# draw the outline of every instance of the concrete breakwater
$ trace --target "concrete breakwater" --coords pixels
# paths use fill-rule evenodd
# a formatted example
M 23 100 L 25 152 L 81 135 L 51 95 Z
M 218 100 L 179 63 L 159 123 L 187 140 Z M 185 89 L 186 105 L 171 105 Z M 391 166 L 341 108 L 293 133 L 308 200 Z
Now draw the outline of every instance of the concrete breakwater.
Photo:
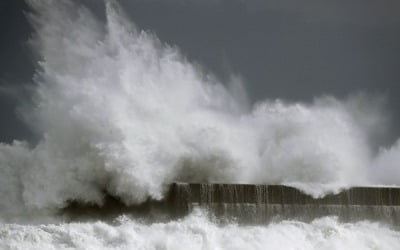
M 76 201 L 72 201 L 60 212 L 73 220 L 107 218 L 111 219 L 122 214 L 128 214 L 156 221 L 182 217 L 187 215 L 197 207 L 207 210 L 210 216 L 220 219 L 231 219 L 246 223 L 264 223 L 272 220 L 287 219 L 311 220 L 318 217 L 332 215 L 346 221 L 365 220 L 383 221 L 391 224 L 400 225 L 400 188 L 390 187 L 354 187 L 335 194 L 330 194 L 320 198 L 314 198 L 292 187 L 280 185 L 234 184 L 211 184 L 173 183 L 170 187 L 165 199 L 160 201 L 149 200 L 143 204 L 126 206 L 119 198 L 106 195 L 103 205 L 86 204 Z
M 181 216 L 189 213 L 196 207 L 200 207 L 209 210 L 211 215 L 215 215 L 218 218 L 235 218 L 240 221 L 251 222 L 269 221 L 277 218 L 282 219 L 289 219 L 293 218 L 297 219 L 308 220 L 321 216 L 334 215 L 346 221 L 365 219 L 384 221 L 393 224 L 400 224 L 400 188 L 386 187 L 354 187 L 340 192 L 336 194 L 330 194 L 321 198 L 314 198 L 292 187 L 280 185 L 223 184 L 206 184 L 174 183 L 171 187 L 168 197 L 168 205 L 176 216 Z

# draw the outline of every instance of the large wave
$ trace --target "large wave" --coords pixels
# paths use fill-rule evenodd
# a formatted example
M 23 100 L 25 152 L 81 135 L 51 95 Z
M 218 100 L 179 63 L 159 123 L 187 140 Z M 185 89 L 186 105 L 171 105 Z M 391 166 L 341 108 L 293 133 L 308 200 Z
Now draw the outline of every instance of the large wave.
M 29 18 L 35 30 L 31 46 L 40 58 L 33 81 L 35 85 L 30 106 L 22 111 L 26 122 L 41 139 L 35 146 L 18 140 L 11 144 L 0 144 L 0 216 L 21 215 L 26 211 L 46 213 L 46 209 L 54 209 L 65 206 L 67 200 L 76 200 L 101 204 L 105 192 L 121 198 L 127 204 L 139 203 L 149 199 L 161 199 L 169 183 L 176 181 L 205 182 L 276 183 L 295 185 L 316 196 L 345 186 L 370 184 L 400 184 L 400 174 L 395 165 L 400 156 L 399 144 L 376 155 L 374 138 L 385 129 L 386 118 L 383 106 L 373 98 L 360 94 L 341 100 L 328 96 L 316 98 L 312 103 L 290 103 L 279 100 L 267 100 L 251 106 L 244 101 L 247 93 L 230 90 L 241 90 L 239 78 L 232 76 L 232 82 L 222 83 L 211 74 L 189 62 L 176 47 L 163 43 L 151 32 L 142 31 L 126 18 L 116 2 L 106 0 L 106 22 L 101 22 L 86 8 L 67 1 L 30 1 L 29 5 L 33 9 Z

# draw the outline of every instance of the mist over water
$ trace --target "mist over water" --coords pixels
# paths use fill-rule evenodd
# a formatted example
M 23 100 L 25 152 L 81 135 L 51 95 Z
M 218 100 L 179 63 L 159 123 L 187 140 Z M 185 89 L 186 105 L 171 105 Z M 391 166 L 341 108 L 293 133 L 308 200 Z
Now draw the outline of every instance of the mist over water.
M 32 9 L 29 18 L 35 29 L 31 42 L 33 50 L 40 58 L 34 78 L 35 87 L 32 94 L 32 103 L 21 108 L 24 119 L 41 139 L 36 145 L 15 141 L 12 145 L 0 144 L 0 194 L 2 215 L 14 216 L 35 210 L 45 211 L 62 207 L 68 199 L 101 204 L 105 192 L 121 198 L 126 204 L 137 204 L 149 199 L 162 199 L 168 184 L 175 181 L 204 182 L 288 184 L 297 186 L 316 196 L 353 185 L 386 184 L 400 184 L 400 174 L 396 165 L 400 156 L 399 142 L 391 148 L 376 152 L 375 138 L 385 130 L 387 119 L 379 98 L 360 94 L 341 100 L 328 96 L 318 97 L 311 103 L 290 103 L 280 100 L 266 100 L 252 106 L 248 103 L 240 78 L 233 76 L 231 82 L 222 83 L 210 73 L 191 64 L 176 47 L 163 43 L 151 32 L 142 31 L 126 18 L 116 2 L 106 1 L 106 23 L 100 22 L 85 8 L 66 1 L 28 1 Z

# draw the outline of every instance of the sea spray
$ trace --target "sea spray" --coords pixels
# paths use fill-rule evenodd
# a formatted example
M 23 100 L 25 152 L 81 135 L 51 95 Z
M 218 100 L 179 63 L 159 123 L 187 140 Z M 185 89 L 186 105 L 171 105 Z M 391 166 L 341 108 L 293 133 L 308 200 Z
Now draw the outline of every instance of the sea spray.
M 2 218 L 41 213 L 61 208 L 70 200 L 101 204 L 105 192 L 120 198 L 127 204 L 137 204 L 149 199 L 162 199 L 168 185 L 174 181 L 244 183 L 295 183 L 307 192 L 318 195 L 346 186 L 374 183 L 383 184 L 399 184 L 398 174 L 387 166 L 381 175 L 375 175 L 380 164 L 370 166 L 375 156 L 371 139 L 377 130 L 385 132 L 383 107 L 366 108 L 370 103 L 368 96 L 358 95 L 342 100 L 327 96 L 316 98 L 312 103 L 290 103 L 280 100 L 267 100 L 256 104 L 250 108 L 244 106 L 246 93 L 237 93 L 240 87 L 231 91 L 212 74 L 198 68 L 188 61 L 176 47 L 163 43 L 153 34 L 141 30 L 128 20 L 116 2 L 106 1 L 106 20 L 103 24 L 86 8 L 69 1 L 28 1 L 32 11 L 29 18 L 35 30 L 31 41 L 33 50 L 40 58 L 34 78 L 34 87 L 31 106 L 22 111 L 28 124 L 41 140 L 35 145 L 19 142 L 0 145 L 0 200 L 0 214 Z M 397 146 L 379 155 L 376 161 L 380 163 L 398 154 Z M 234 78 L 237 86 L 240 78 Z

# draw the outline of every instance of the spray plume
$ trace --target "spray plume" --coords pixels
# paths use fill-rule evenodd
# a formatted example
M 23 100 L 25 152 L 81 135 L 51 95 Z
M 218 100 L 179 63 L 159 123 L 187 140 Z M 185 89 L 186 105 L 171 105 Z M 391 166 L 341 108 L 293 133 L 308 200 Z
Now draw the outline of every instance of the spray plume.
M 61 208 L 69 199 L 101 204 L 105 192 L 121 198 L 127 204 L 141 203 L 147 199 L 161 199 L 168 184 L 175 181 L 286 184 L 295 185 L 316 196 L 351 185 L 372 184 L 400 184 L 399 172 L 394 165 L 400 154 L 399 143 L 375 157 L 370 140 L 376 130 L 382 130 L 383 115 L 379 106 L 373 112 L 364 105 L 369 103 L 363 95 L 354 96 L 342 101 L 329 96 L 317 98 L 311 103 L 286 103 L 280 100 L 265 100 L 248 109 L 244 93 L 237 93 L 239 82 L 233 93 L 212 75 L 194 66 L 174 47 L 164 44 L 153 34 L 142 31 L 126 18 L 116 2 L 106 0 L 106 23 L 99 22 L 87 8 L 66 1 L 30 1 L 32 12 L 29 17 L 35 31 L 31 45 L 40 58 L 34 80 L 35 87 L 31 106 L 22 111 L 31 128 L 42 138 L 36 145 L 30 146 L 25 142 L 15 141 L 12 145 L 0 144 L 0 208 L 2 215 L 20 215 L 26 211 Z

